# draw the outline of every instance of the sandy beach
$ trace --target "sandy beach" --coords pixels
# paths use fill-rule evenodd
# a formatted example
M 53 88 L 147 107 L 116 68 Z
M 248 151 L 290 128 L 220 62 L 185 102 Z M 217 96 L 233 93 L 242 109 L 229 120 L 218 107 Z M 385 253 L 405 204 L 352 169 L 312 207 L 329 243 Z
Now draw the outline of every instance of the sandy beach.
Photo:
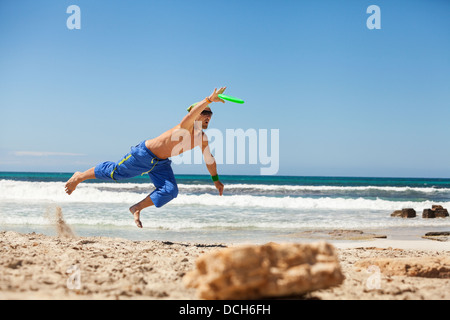
M 159 299 L 172 300 L 185 299 L 189 300 L 198 299 L 194 289 L 187 289 L 181 280 L 186 273 L 194 268 L 196 258 L 202 254 L 212 250 L 218 250 L 238 244 L 214 244 L 154 241 L 133 241 L 119 238 L 97 237 L 77 237 L 63 232 L 58 236 L 50 236 L 34 233 L 26 234 L 10 231 L 1 231 L 0 236 L 0 299 Z M 296 299 L 401 299 L 424 299 L 435 300 L 450 299 L 450 279 L 417 277 L 381 274 L 379 285 L 374 288 L 367 284 L 368 279 L 372 274 L 366 270 L 358 270 L 353 266 L 359 261 L 369 258 L 441 257 L 450 255 L 449 243 L 428 240 L 406 241 L 377 239 L 373 240 L 340 242 L 336 246 L 345 281 L 338 287 L 312 292 L 300 297 L 289 297 Z

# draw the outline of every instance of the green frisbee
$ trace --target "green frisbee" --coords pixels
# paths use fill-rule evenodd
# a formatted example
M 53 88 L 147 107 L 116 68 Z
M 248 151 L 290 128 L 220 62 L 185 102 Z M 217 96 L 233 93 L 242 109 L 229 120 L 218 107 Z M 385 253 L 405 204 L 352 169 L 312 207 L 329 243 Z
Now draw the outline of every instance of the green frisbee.
M 236 103 L 243 104 L 244 102 L 243 100 L 235 97 L 229 96 L 222 94 L 218 94 L 218 97 L 224 100 L 225 100 Z

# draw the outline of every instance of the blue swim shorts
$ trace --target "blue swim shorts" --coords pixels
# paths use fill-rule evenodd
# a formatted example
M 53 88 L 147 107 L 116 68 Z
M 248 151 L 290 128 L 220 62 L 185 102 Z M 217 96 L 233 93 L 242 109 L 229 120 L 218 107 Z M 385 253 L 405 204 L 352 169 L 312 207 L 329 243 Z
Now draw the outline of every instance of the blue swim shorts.
M 113 162 L 109 161 L 98 164 L 95 168 L 95 175 L 97 179 L 104 180 L 112 180 L 116 181 L 141 175 L 148 174 L 156 189 L 150 195 L 150 197 L 156 207 L 161 207 L 178 196 L 178 189 L 174 174 L 171 165 L 171 160 L 167 159 L 161 159 L 155 156 L 145 145 L 144 141 L 132 148 L 130 152 L 117 162 Z

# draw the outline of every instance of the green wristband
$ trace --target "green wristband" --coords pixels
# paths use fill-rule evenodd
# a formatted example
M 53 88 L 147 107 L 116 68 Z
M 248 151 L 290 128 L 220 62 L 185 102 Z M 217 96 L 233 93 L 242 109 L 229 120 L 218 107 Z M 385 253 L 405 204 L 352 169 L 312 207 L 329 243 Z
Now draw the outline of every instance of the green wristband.
M 212 179 L 215 183 L 215 181 L 219 181 L 219 176 L 217 175 L 213 176 L 211 176 Z

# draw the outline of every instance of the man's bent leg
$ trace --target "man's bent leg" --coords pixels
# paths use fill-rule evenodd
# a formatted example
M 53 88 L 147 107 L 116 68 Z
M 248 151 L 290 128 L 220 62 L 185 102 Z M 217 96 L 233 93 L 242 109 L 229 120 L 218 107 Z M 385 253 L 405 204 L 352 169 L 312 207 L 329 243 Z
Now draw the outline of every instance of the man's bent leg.
M 65 186 L 65 192 L 70 195 L 76 188 L 78 184 L 86 180 L 93 179 L 95 179 L 95 167 L 94 167 L 84 172 L 75 172 L 72 177 L 68 180 Z
M 135 222 L 138 227 L 142 228 L 142 224 L 140 220 L 140 214 L 141 210 L 151 206 L 160 207 L 164 205 L 170 201 L 178 195 L 178 189 L 176 181 L 172 170 L 169 162 L 161 167 L 156 167 L 156 170 L 151 170 L 148 174 L 154 184 L 156 188 L 151 194 L 144 199 L 138 203 L 130 207 L 130 211 L 134 216 Z
M 140 220 L 140 211 L 150 206 L 154 205 L 154 204 L 150 197 L 148 195 L 147 197 L 138 203 L 134 205 L 129 209 L 132 214 L 133 214 L 136 225 L 140 228 L 144 227 L 143 226 Z
M 156 188 L 150 195 L 150 197 L 156 207 L 159 208 L 163 206 L 178 196 L 178 188 L 176 180 L 172 169 L 169 162 L 162 166 L 148 173 Z

